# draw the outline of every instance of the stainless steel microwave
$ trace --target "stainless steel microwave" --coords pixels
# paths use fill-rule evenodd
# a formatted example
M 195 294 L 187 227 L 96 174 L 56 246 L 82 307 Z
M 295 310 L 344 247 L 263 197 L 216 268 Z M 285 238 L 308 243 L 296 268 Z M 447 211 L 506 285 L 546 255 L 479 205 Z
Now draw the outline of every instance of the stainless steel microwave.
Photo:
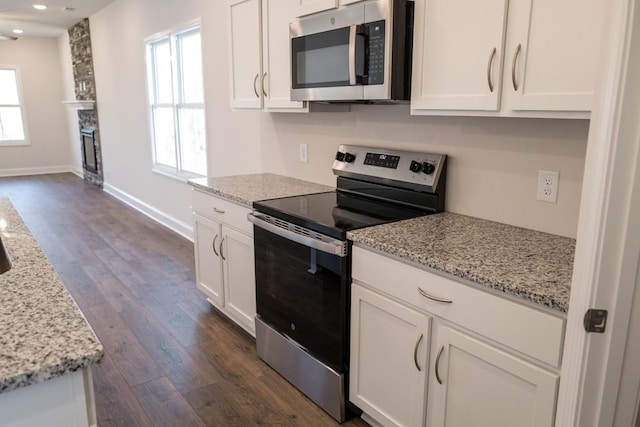
M 369 0 L 344 6 L 334 10 L 302 18 L 290 23 L 291 71 L 291 99 L 298 101 L 358 102 L 370 103 L 379 102 L 401 102 L 410 100 L 413 35 L 414 7 L 413 0 Z

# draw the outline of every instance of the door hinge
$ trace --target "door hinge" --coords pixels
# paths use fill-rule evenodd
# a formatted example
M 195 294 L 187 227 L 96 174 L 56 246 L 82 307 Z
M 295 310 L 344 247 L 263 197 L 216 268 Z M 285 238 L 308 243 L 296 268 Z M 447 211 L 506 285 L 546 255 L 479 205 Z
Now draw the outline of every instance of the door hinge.
M 605 332 L 608 311 L 599 309 L 590 309 L 585 313 L 584 320 L 584 327 L 586 332 L 603 333 Z

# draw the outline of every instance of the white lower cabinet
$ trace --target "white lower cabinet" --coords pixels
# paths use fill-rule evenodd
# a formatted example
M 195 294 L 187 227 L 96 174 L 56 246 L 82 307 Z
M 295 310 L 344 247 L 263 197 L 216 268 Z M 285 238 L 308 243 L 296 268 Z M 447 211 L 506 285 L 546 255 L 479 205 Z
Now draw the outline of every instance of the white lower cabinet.
M 426 374 L 428 367 L 431 317 L 389 299 L 354 283 L 352 289 L 351 322 L 350 385 L 349 396 L 351 401 L 377 421 L 386 426 L 407 425 L 421 425 L 426 401 Z
M 375 424 L 386 426 L 467 427 L 552 427 L 554 423 L 559 379 L 560 358 L 565 318 L 444 277 L 355 246 L 352 261 L 350 400 L 364 411 L 363 418 Z
M 253 239 L 251 225 L 246 219 L 250 209 L 242 207 L 221 199 L 193 190 L 193 209 L 197 287 L 209 297 L 209 301 L 222 312 L 252 335 L 255 336 L 255 281 Z
M 429 396 L 427 410 L 427 426 L 468 427 L 489 427 L 506 426 L 531 427 L 554 426 L 556 394 L 560 376 L 498 349 L 493 346 L 448 326 L 435 323 L 433 331 L 432 347 L 433 373 L 429 380 Z

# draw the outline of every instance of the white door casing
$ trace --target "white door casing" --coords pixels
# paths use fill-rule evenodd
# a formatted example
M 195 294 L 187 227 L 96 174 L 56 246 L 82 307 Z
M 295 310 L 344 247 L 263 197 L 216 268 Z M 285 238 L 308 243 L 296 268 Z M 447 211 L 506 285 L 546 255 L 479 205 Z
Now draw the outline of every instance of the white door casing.
M 635 0 L 615 0 L 611 2 L 608 37 L 602 60 L 601 78 L 592 117 L 586 158 L 573 278 L 556 424 L 560 426 L 628 426 L 636 411 L 633 404 L 618 405 L 630 398 L 636 402 L 640 383 L 637 372 L 625 366 L 624 360 L 628 339 L 639 339 L 628 335 L 632 310 L 640 308 L 633 305 L 640 253 L 640 174 L 638 170 L 640 149 L 640 36 L 640 14 Z M 586 334 L 582 325 L 584 313 L 589 307 L 609 310 L 607 328 L 604 334 Z M 637 335 L 637 328 L 630 331 Z

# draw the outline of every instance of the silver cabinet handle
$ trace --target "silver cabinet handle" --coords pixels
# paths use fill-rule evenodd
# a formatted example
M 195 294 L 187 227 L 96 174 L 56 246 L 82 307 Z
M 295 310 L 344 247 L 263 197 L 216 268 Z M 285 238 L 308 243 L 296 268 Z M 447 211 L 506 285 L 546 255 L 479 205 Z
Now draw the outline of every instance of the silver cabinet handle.
M 423 290 L 422 288 L 418 287 L 418 291 L 420 295 L 431 300 L 439 302 L 444 303 L 450 304 L 453 303 L 453 300 L 443 298 L 432 295 Z
M 262 92 L 264 96 L 264 97 L 268 97 L 266 90 L 265 81 L 265 79 L 267 75 L 266 71 L 263 75 L 262 80 Z
M 436 358 L 435 367 L 434 367 L 436 379 L 437 380 L 439 384 L 443 384 L 442 380 L 439 373 L 439 364 L 442 354 L 444 350 L 444 344 L 439 351 L 437 356 Z
M 226 259 L 223 253 L 223 246 L 225 238 L 224 236 L 221 240 L 219 247 L 220 255 L 222 257 L 223 261 L 226 261 Z
M 513 57 L 512 68 L 512 82 L 514 90 L 517 91 L 519 86 L 517 80 L 516 71 L 516 67 L 518 58 L 521 51 L 521 44 L 518 44 Z
M 219 209 L 215 207 L 214 208 L 214 212 L 221 214 L 224 214 L 225 212 L 225 210 Z
M 253 86 L 254 90 L 254 92 L 257 98 L 261 97 L 260 96 L 258 92 L 256 84 L 259 77 L 259 73 L 258 72 L 254 78 Z
M 216 234 L 213 240 L 212 244 L 212 248 L 216 256 L 219 256 L 219 254 L 216 250 L 216 240 L 218 239 L 218 235 Z
M 495 56 L 497 52 L 497 48 L 495 46 L 491 52 L 487 68 L 487 75 L 488 85 L 491 93 L 492 92 L 494 91 L 494 85 L 492 81 L 492 66 Z
M 423 334 L 421 334 L 416 343 L 414 349 L 414 362 L 417 369 L 420 373 L 422 370 L 423 369 L 419 366 L 417 356 L 418 351 L 420 344 L 423 339 Z

